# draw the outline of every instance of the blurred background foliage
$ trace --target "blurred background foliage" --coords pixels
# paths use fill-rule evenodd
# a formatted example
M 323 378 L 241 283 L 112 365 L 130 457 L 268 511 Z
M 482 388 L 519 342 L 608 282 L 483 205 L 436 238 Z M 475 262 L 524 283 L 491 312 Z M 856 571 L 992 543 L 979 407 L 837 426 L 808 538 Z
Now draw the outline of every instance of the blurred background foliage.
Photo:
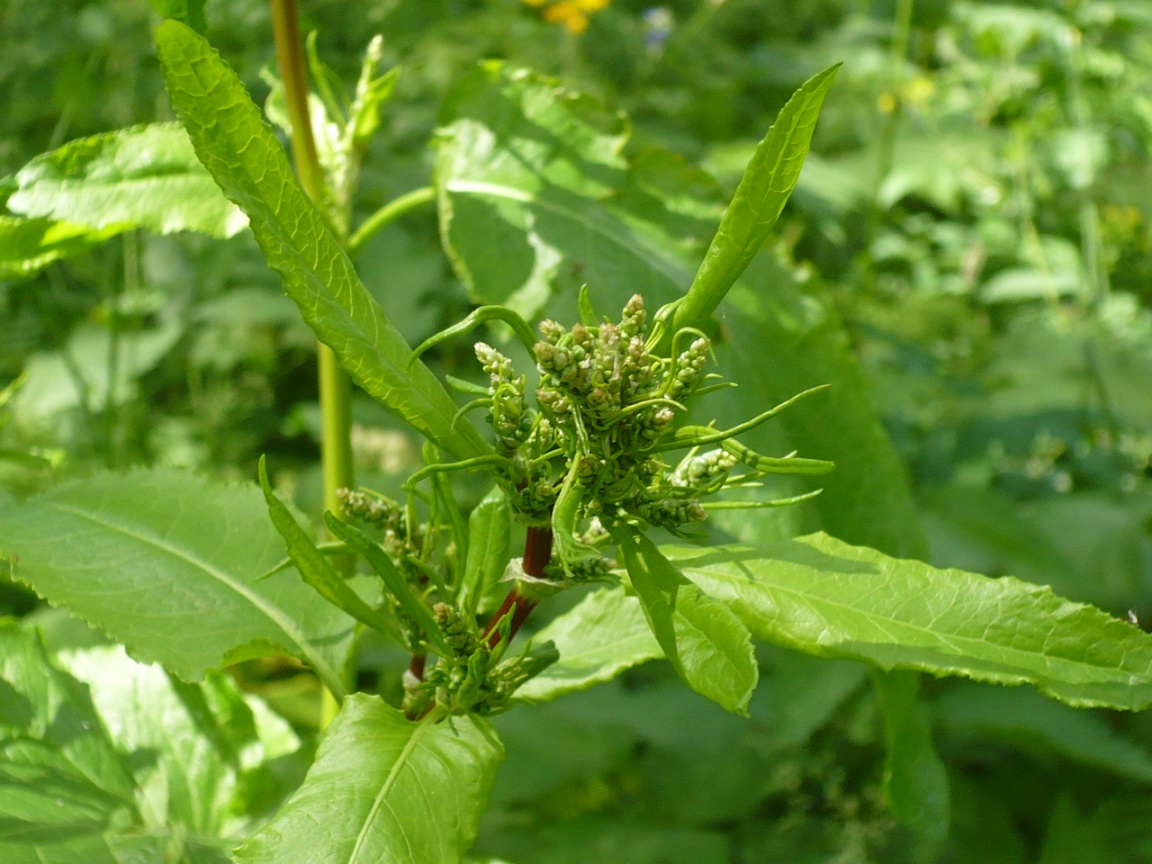
M 1152 6 L 1141 0 L 1001 2 L 794 0 L 549 0 L 305 0 L 300 11 L 334 77 L 351 84 L 370 36 L 384 34 L 386 63 L 403 66 L 394 100 L 364 162 L 356 222 L 398 195 L 428 185 L 435 154 L 428 146 L 454 84 L 481 59 L 494 57 L 550 75 L 628 116 L 631 157 L 659 146 L 707 170 L 695 182 L 730 195 L 757 141 L 798 83 L 833 62 L 844 61 L 802 176 L 767 260 L 789 279 L 831 297 L 865 369 L 886 426 L 908 470 L 934 563 L 1026 578 L 1133 620 L 1152 620 L 1152 195 Z M 499 722 L 509 753 L 479 848 L 516 864 L 939 861 L 981 864 L 1152 862 L 1152 726 L 1147 717 L 1073 711 L 1028 692 L 929 681 L 925 695 L 952 784 L 953 820 L 946 848 L 929 853 L 885 811 L 881 798 L 883 735 L 864 668 L 766 650 L 751 723 L 734 720 L 652 667 L 558 704 L 514 711 Z M 304 509 L 319 510 L 314 343 L 246 232 L 227 240 L 131 232 L 31 275 L 0 269 L 0 497 L 103 468 L 160 463 L 251 479 L 258 454 L 269 452 Z M 13 175 L 34 156 L 82 136 L 170 117 L 151 44 L 152 8 L 143 0 L 7 0 L 0 8 L 0 178 Z M 435 211 L 428 206 L 388 226 L 358 253 L 361 276 L 413 344 L 462 315 L 470 299 L 443 252 Z M 267 5 L 259 0 L 208 0 L 208 36 L 261 100 L 273 61 Z M 419 460 L 419 442 L 365 399 L 356 403 L 355 447 L 361 481 L 391 491 Z M 267 663 L 238 672 L 307 732 L 311 689 Z M 405 658 L 366 644 L 360 685 L 388 693 Z M 0 585 L 0 612 L 51 616 L 18 589 Z M 467 348 L 438 357 L 442 370 L 472 376 Z

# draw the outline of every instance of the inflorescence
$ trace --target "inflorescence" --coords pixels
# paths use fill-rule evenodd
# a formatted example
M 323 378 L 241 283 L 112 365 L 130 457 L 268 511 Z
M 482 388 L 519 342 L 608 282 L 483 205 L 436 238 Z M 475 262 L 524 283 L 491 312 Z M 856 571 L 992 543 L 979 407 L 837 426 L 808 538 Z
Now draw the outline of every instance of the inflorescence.
M 495 317 L 507 322 L 533 354 L 539 378 L 533 406 L 529 400 L 526 375 L 518 374 L 511 359 L 490 345 L 478 342 L 474 349 L 490 383 L 461 413 L 484 406 L 495 437 L 495 453 L 456 463 L 428 465 L 408 480 L 408 506 L 358 491 L 341 492 L 343 515 L 371 526 L 403 582 L 386 586 L 390 595 L 402 588 L 409 602 L 391 601 L 402 640 L 413 653 L 413 667 L 406 677 L 405 711 L 414 719 L 438 706 L 449 713 L 491 713 L 505 709 L 518 686 L 558 658 L 550 642 L 511 658 L 503 656 L 520 619 L 514 617 L 560 587 L 611 578 L 614 562 L 601 552 L 621 524 L 640 531 L 656 526 L 678 534 L 707 516 L 703 498 L 726 488 L 752 485 L 767 473 L 822 474 L 833 466 L 815 459 L 761 457 L 734 439 L 813 391 L 807 391 L 729 430 L 679 424 L 693 399 L 726 385 L 705 372 L 712 346 L 701 331 L 686 327 L 673 334 L 667 355 L 658 352 L 658 340 L 648 336 L 644 300 L 634 295 L 624 307 L 619 321 L 596 324 L 585 293 L 581 299 L 583 322 L 568 329 L 549 319 L 539 325 L 539 340 L 525 322 L 503 307 L 481 307 L 462 322 L 428 340 L 413 354 Z M 481 467 L 494 473 L 516 516 L 545 544 L 530 568 L 516 558 L 505 575 L 515 583 L 500 611 L 481 633 L 474 618 L 446 600 L 455 596 L 452 570 L 460 566 L 445 549 L 440 565 L 433 564 L 437 530 L 415 522 L 412 501 L 418 482 L 442 471 Z M 725 502 L 723 506 L 772 506 L 798 499 L 775 502 Z M 424 668 L 429 646 L 441 656 L 434 666 Z M 665 453 L 688 450 L 678 462 L 668 464 Z
M 573 326 L 570 330 L 551 320 L 542 321 L 533 351 L 540 378 L 535 394 L 537 409 L 530 408 L 525 392 L 525 376 L 516 374 L 510 359 L 486 343 L 476 344 L 476 354 L 489 377 L 488 419 L 495 432 L 498 450 L 507 460 L 497 471 L 521 519 L 531 525 L 553 524 L 565 493 L 579 498 L 573 528 L 588 516 L 608 521 L 625 520 L 678 532 L 685 526 L 706 519 L 701 499 L 732 483 L 731 471 L 742 462 L 753 469 L 737 478 L 741 484 L 771 471 L 766 469 L 788 460 L 748 460 L 747 451 L 711 428 L 689 427 L 697 435 L 678 435 L 674 428 L 677 416 L 687 414 L 689 400 L 722 385 L 706 385 L 704 371 L 711 349 L 710 340 L 698 330 L 686 327 L 676 334 L 669 357 L 657 355 L 647 340 L 645 303 L 637 294 L 626 303 L 619 322 Z M 792 459 L 793 473 L 822 473 L 828 463 Z M 684 459 L 670 467 L 662 454 L 674 448 L 692 448 Z M 701 451 L 692 441 L 714 438 L 720 447 Z M 566 538 L 557 538 L 562 553 Z

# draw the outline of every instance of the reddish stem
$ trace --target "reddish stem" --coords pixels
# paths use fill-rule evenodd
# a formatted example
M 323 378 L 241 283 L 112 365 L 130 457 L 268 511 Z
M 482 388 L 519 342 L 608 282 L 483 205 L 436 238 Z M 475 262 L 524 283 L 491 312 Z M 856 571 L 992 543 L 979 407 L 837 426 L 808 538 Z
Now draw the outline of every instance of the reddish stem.
M 534 577 L 543 578 L 545 569 L 550 562 L 553 542 L 553 534 L 550 526 L 543 527 L 528 527 L 523 560 L 523 567 L 525 574 Z
M 495 626 L 511 611 L 511 618 L 508 633 L 509 641 L 516 634 L 530 613 L 538 604 L 538 600 L 523 595 L 514 587 L 509 591 L 500 607 L 493 617 L 484 631 L 481 638 L 490 649 L 498 646 L 501 636 Z M 550 525 L 544 527 L 528 527 L 522 566 L 526 575 L 541 578 L 551 558 L 553 535 Z
M 425 654 L 413 654 L 411 657 L 409 671 L 417 680 L 422 681 L 424 677 L 427 655 Z

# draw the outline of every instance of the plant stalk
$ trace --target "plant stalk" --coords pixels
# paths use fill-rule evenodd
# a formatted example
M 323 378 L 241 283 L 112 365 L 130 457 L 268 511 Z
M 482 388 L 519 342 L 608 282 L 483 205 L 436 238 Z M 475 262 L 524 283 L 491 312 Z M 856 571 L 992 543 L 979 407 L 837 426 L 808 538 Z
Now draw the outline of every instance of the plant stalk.
M 348 254 L 353 257 L 360 251 L 369 239 L 389 224 L 404 214 L 436 199 L 436 190 L 432 187 L 421 187 L 398 197 L 383 206 L 362 223 L 352 235 L 347 244 Z
M 499 643 L 501 635 L 496 625 L 511 612 L 508 640 L 512 639 L 539 601 L 520 592 L 519 588 L 513 587 L 508 594 L 482 634 L 482 640 L 490 649 L 496 647 Z M 551 527 L 528 527 L 522 566 L 526 575 L 539 578 L 544 576 L 545 569 L 551 559 L 553 540 L 553 533 Z
M 285 103 L 291 128 L 290 140 L 295 169 L 304 190 L 321 212 L 326 212 L 326 185 L 315 142 L 308 105 L 308 86 L 295 0 L 271 0 L 272 25 L 278 65 L 285 92 Z M 319 397 L 322 417 L 321 455 L 324 481 L 324 505 L 326 510 L 339 512 L 338 489 L 355 487 L 351 441 L 351 384 L 332 350 L 322 343 L 318 343 Z M 340 707 L 332 695 L 325 689 L 321 715 L 322 730 L 334 718 Z M 350 576 L 354 567 L 354 558 L 343 556 L 333 561 L 339 570 Z

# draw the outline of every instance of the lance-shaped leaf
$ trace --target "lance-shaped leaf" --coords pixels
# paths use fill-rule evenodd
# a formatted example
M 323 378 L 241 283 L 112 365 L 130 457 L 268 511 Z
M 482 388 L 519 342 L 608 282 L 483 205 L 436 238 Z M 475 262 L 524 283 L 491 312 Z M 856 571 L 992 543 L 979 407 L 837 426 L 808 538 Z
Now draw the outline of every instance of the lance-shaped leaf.
M 283 558 L 283 544 L 266 515 L 259 491 L 253 485 L 225 485 L 173 469 L 158 469 L 118 475 L 106 474 L 64 484 L 24 503 L 11 504 L 0 511 L 0 556 L 10 558 L 12 575 L 52 603 L 66 605 L 82 619 L 105 631 L 143 662 L 159 662 L 186 681 L 200 680 L 207 670 L 281 649 L 308 662 L 335 693 L 342 693 L 339 674 L 349 654 L 354 622 L 334 606 L 316 602 L 315 593 L 291 570 L 260 578 Z
M 139 227 L 162 234 L 188 230 L 229 238 L 245 227 L 247 218 L 222 195 L 219 188 L 198 160 L 186 132 L 177 123 L 162 123 L 130 128 L 74 140 L 57 149 L 33 158 L 15 177 L 17 189 L 8 200 L 8 208 L 23 215 L 61 220 L 95 229 L 123 229 Z
M 676 566 L 711 595 L 726 602 L 758 638 L 812 654 L 861 660 L 885 669 L 902 668 L 1006 684 L 1032 683 L 1044 693 L 1073 705 L 1140 710 L 1152 704 L 1152 636 L 1093 607 L 1062 599 L 1049 589 L 1007 577 L 994 579 L 954 570 L 941 570 L 917 561 L 893 559 L 871 549 L 850 546 L 823 534 L 759 547 L 735 546 L 710 548 L 666 547 L 663 551 Z
M 504 574 L 510 555 L 511 510 L 507 497 L 499 487 L 494 487 L 471 512 L 468 522 L 470 539 L 464 573 L 464 577 L 461 581 L 457 602 L 465 618 L 471 618 L 484 607 L 484 600 Z
M 533 637 L 534 642 L 554 641 L 561 658 L 517 690 L 516 698 L 532 702 L 543 702 L 611 680 L 626 669 L 665 656 L 651 630 L 639 599 L 625 594 L 623 587 L 601 589 L 589 595 L 576 606 L 551 622 Z
M 265 460 L 262 456 L 259 463 L 259 479 L 272 523 L 285 542 L 288 554 L 304 581 L 326 600 L 361 622 L 390 636 L 399 643 L 403 643 L 396 620 L 367 604 L 339 574 L 308 533 L 297 521 L 288 508 L 273 492 L 267 474 Z
M 730 711 L 746 715 L 748 702 L 759 678 L 749 630 L 725 604 L 709 596 L 685 576 L 643 535 L 633 536 L 626 527 L 618 527 L 613 533 L 633 587 L 661 649 L 681 678 L 695 690 Z
M 838 64 L 806 81 L 780 111 L 776 121 L 756 150 L 687 293 L 676 307 L 670 328 L 665 332 L 668 338 L 682 326 L 699 326 L 713 312 L 762 246 L 793 190 L 800 174 L 823 102 L 839 68 Z
M 429 642 L 445 655 L 450 654 L 442 635 L 429 609 L 383 549 L 373 540 L 357 528 L 336 518 L 332 513 L 326 513 L 326 523 L 332 534 L 364 557 L 384 582 L 388 590 L 406 613 L 424 632 Z
M 248 215 L 255 235 L 271 267 L 281 274 L 285 288 L 321 341 L 333 349 L 352 378 L 371 395 L 399 414 L 435 443 L 461 460 L 489 452 L 474 426 L 465 421 L 453 422 L 458 408 L 428 368 L 419 362 L 410 363 L 412 351 L 358 278 L 352 264 L 293 175 L 280 144 L 238 78 L 206 41 L 178 21 L 166 21 L 157 28 L 156 37 L 167 88 L 174 110 L 189 133 L 197 154 L 224 192 Z
M 319 861 L 346 864 L 458 864 L 476 837 L 477 825 L 491 790 L 504 751 L 491 725 L 481 718 L 469 716 L 435 722 L 433 714 L 414 724 L 377 697 L 355 694 L 346 699 L 339 715 L 326 732 L 316 760 L 300 789 L 264 829 L 237 851 L 236 860 L 242 864 L 312 864 Z

